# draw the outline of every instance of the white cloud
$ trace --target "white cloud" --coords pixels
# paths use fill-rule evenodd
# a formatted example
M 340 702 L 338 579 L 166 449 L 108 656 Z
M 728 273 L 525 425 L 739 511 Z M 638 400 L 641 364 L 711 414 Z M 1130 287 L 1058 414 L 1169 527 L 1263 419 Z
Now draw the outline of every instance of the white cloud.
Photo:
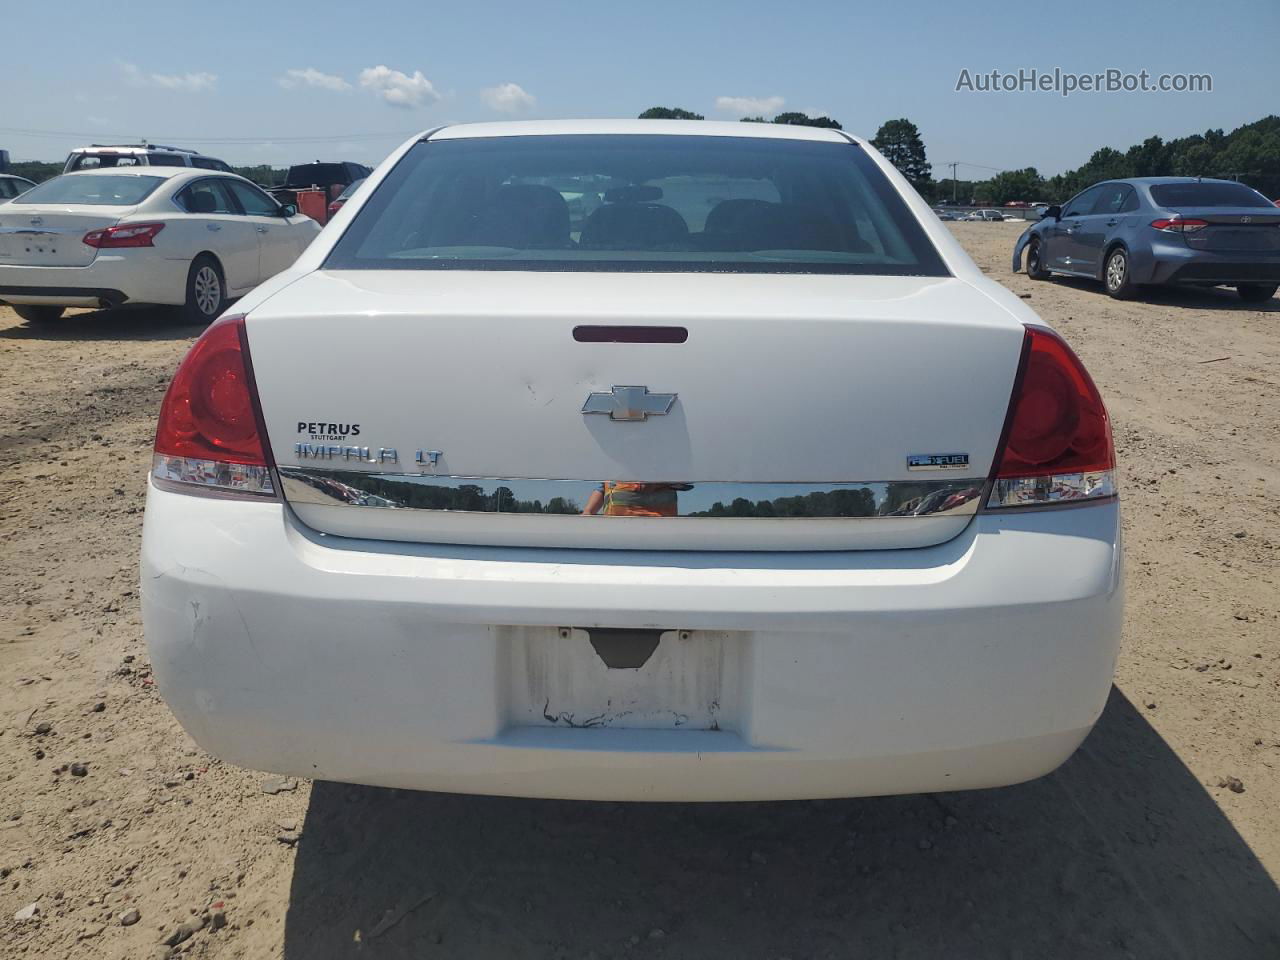
M 383 65 L 363 69 L 359 76 L 360 85 L 365 88 L 374 92 L 390 105 L 402 108 L 412 108 L 436 102 L 440 99 L 440 95 L 431 83 L 420 71 L 415 71 L 411 76 Z
M 333 91 L 343 91 L 351 89 L 351 84 L 340 76 L 324 73 L 312 67 L 300 69 L 290 69 L 278 79 L 278 84 L 284 89 L 295 89 L 307 87 Z
M 509 82 L 482 89 L 480 94 L 485 103 L 493 110 L 508 113 L 515 113 L 534 108 L 537 99 L 517 84 Z
M 168 89 L 190 91 L 194 92 L 214 89 L 217 81 L 216 75 L 205 72 L 176 75 L 166 75 L 154 74 L 150 75 L 151 81 L 158 86 Z
M 721 96 L 716 98 L 716 109 L 739 116 L 769 116 L 780 111 L 786 100 L 781 96 L 772 96 L 760 98 L 752 97 L 737 97 Z
M 203 72 L 180 74 L 167 74 L 145 73 L 133 63 L 119 61 L 118 66 L 126 81 L 134 86 L 148 86 L 186 92 L 199 92 L 212 90 L 216 86 L 217 76 L 211 73 Z

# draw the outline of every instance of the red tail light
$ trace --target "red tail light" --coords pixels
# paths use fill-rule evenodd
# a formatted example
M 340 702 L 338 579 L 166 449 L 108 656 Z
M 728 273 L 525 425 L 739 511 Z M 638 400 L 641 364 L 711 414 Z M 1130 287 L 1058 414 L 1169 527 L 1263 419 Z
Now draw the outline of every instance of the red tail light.
M 185 492 L 214 492 L 274 496 L 269 449 L 255 387 L 243 316 L 226 316 L 211 325 L 183 359 L 163 400 L 156 436 L 153 476 L 164 483 L 181 485 Z
M 1180 233 L 1193 232 L 1209 225 L 1207 221 L 1196 219 L 1185 219 L 1177 217 L 1175 218 L 1163 218 L 1152 221 L 1150 226 L 1163 232 Z
M 152 247 L 155 236 L 165 227 L 164 223 L 139 223 L 114 226 L 90 231 L 83 238 L 82 242 L 92 247 L 103 248 Z
M 1045 327 L 1027 326 L 1021 365 L 1009 409 L 1003 441 L 996 457 L 995 484 L 988 506 L 1011 506 L 1097 498 L 1114 495 L 1114 453 L 1109 418 L 1097 388 L 1078 358 L 1058 335 Z

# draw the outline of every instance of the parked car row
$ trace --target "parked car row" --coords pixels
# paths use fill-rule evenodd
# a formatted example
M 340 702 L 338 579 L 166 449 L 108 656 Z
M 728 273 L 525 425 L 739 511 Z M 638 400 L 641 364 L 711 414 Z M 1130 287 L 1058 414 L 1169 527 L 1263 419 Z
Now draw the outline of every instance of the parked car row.
M 972 211 L 963 218 L 965 221 L 978 222 L 1004 222 L 1005 216 L 1001 211 L 996 209 L 985 208 L 978 210 Z
M 965 212 L 940 206 L 933 210 L 940 220 L 952 222 L 958 221 L 977 222 L 1023 222 L 1024 217 L 1007 214 L 1000 209 L 986 208 L 971 210 Z
M 1055 274 L 1100 280 L 1111 297 L 1134 298 L 1145 286 L 1232 286 L 1246 302 L 1264 302 L 1272 298 L 1280 285 L 1280 209 L 1256 190 L 1235 181 L 1202 178 L 1154 177 L 1109 181 L 1089 187 L 1064 204 L 1047 207 L 1040 221 L 1027 228 L 1015 245 L 1012 264 L 1015 271 L 1021 270 L 1024 250 L 1028 276 L 1041 281 Z
M 317 161 L 290 167 L 285 184 L 268 192 L 233 173 L 224 161 L 182 148 L 150 144 L 113 144 L 76 148 L 67 158 L 63 175 L 38 186 L 21 177 L 0 174 L 0 303 L 11 303 L 28 322 L 54 321 L 68 306 L 179 305 L 191 321 L 213 319 L 228 301 L 289 266 L 323 224 L 353 196 L 372 171 L 361 163 Z M 1098 278 L 1113 297 L 1132 297 L 1145 285 L 1232 285 L 1247 302 L 1270 300 L 1280 280 L 1280 210 L 1258 192 L 1233 181 L 1187 178 L 1143 178 L 1095 184 L 1062 206 L 1012 201 L 1006 207 L 1039 208 L 1042 219 L 1025 230 L 1014 248 L 1013 267 L 1019 271 L 1025 250 L 1028 274 L 1038 280 L 1057 274 Z M 981 208 L 958 217 L 973 222 L 1020 220 L 995 208 Z M 940 203 L 935 212 L 941 220 L 954 221 L 959 215 Z

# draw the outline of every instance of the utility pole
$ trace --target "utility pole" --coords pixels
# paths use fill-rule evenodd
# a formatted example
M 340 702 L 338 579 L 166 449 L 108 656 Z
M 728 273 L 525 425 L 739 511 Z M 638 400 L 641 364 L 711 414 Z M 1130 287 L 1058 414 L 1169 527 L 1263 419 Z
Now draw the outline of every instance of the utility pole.
M 956 177 L 958 162 L 951 162 L 949 165 L 952 170 L 953 193 L 952 202 L 953 206 L 956 205 L 957 199 L 957 188 L 958 186 Z

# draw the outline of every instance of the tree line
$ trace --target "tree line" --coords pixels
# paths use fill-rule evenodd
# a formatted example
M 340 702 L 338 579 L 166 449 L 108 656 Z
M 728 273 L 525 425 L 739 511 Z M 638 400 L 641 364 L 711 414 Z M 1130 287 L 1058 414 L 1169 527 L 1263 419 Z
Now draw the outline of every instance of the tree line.
M 1273 199 L 1280 196 L 1280 116 L 1271 115 L 1226 133 L 1220 128 L 1167 141 L 1155 135 L 1122 151 L 1106 146 L 1095 151 L 1086 163 L 1076 169 L 1045 179 L 1034 167 L 998 173 L 988 181 L 957 185 L 962 196 L 968 191 L 977 202 L 999 204 L 1012 200 L 1066 200 L 1087 187 L 1102 180 L 1155 176 L 1195 176 L 1239 180 Z M 950 196 L 950 180 L 940 185 L 944 196 Z
M 1280 197 L 1280 116 L 1271 115 L 1226 133 L 1221 128 L 1166 141 L 1155 135 L 1122 151 L 1102 146 L 1079 168 L 1049 177 L 1042 176 L 1034 167 L 999 172 L 987 180 L 935 179 L 919 129 L 906 117 L 882 123 L 871 142 L 906 178 L 928 202 L 956 200 L 962 204 L 1001 205 L 1010 201 L 1064 201 L 1089 185 L 1103 180 L 1144 176 L 1201 176 L 1240 180 L 1271 198 Z M 743 118 L 744 122 L 765 122 L 842 129 L 840 122 L 827 116 L 813 117 L 791 110 L 768 120 L 762 116 Z M 11 163 L 7 172 L 39 182 L 61 173 L 63 163 L 23 161 Z M 282 184 L 288 168 L 263 165 L 233 167 L 235 172 L 266 187 Z M 703 115 L 682 108 L 656 106 L 642 112 L 639 118 L 703 120 Z
M 4 172 L 39 183 L 62 173 L 64 162 L 19 161 L 10 163 Z M 266 164 L 248 166 L 233 166 L 232 171 L 256 183 L 269 187 L 283 184 L 287 173 L 287 167 L 276 168 Z
M 1198 176 L 1239 180 L 1271 198 L 1280 197 L 1280 116 L 1271 115 L 1226 133 L 1221 128 L 1166 141 L 1155 135 L 1122 151 L 1102 146 L 1079 168 L 1049 177 L 1042 176 L 1034 167 L 999 172 L 987 180 L 934 179 L 923 140 L 916 125 L 904 117 L 881 124 L 871 142 L 904 176 L 926 200 L 931 202 L 955 200 L 962 204 L 999 205 L 1012 201 L 1064 201 L 1088 186 L 1103 180 L 1155 176 Z M 809 117 L 802 113 L 786 112 L 768 121 L 761 117 L 742 118 L 747 122 L 773 122 L 842 129 L 841 123 L 828 117 Z M 702 115 L 681 108 L 653 107 L 639 115 L 641 119 L 705 119 Z

